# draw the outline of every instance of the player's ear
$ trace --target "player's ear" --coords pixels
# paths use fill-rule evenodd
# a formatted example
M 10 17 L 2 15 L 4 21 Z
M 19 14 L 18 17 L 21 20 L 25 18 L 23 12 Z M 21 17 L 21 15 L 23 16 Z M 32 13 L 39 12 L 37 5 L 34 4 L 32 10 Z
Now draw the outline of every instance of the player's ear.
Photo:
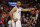
M 16 4 L 17 6 L 17 3 Z

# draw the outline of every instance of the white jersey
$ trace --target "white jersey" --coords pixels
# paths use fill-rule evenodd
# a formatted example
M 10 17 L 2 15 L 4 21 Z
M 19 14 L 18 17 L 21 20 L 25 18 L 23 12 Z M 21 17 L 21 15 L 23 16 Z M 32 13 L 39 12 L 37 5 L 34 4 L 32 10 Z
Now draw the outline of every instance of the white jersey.
M 19 21 L 21 17 L 21 7 L 17 8 L 16 6 L 17 9 L 16 12 L 13 13 L 14 20 L 15 19 L 17 18 Z
M 16 19 L 17 17 L 18 21 L 16 22 L 12 21 L 12 27 L 16 27 L 14 26 L 18 27 L 21 27 L 21 20 L 20 22 L 21 14 L 21 7 L 17 8 L 16 6 L 17 11 L 16 9 L 16 12 L 13 13 L 13 18 Z

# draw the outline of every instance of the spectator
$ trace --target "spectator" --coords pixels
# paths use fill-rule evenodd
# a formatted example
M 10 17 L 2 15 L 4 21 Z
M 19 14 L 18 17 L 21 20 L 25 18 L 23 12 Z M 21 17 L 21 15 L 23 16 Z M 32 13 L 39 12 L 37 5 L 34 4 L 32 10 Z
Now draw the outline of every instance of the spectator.
M 36 21 L 36 27 L 40 27 L 40 11 L 38 14 L 38 17 Z
M 21 23 L 22 21 L 22 27 L 26 27 L 27 25 L 27 23 L 25 17 L 23 15 L 22 19 Z
M 0 27 L 3 27 L 3 22 L 1 18 L 2 16 L 0 14 Z
M 36 16 L 36 20 L 37 20 L 39 13 L 39 11 L 37 9 L 35 14 L 36 14 L 35 18 Z
M 12 27 L 12 20 L 9 20 L 8 23 L 8 27 Z

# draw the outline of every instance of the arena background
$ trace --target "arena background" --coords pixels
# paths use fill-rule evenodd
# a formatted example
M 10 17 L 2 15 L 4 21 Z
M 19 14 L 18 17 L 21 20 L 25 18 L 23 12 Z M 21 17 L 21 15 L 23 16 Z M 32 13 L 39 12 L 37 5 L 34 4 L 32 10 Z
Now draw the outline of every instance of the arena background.
M 16 2 L 19 1 L 21 2 L 21 7 L 24 8 L 34 8 L 36 10 L 32 10 L 29 12 L 30 11 L 26 12 L 21 12 L 21 16 L 22 16 L 20 20 L 21 20 L 22 27 L 40 27 L 40 0 L 0 0 L 0 27 L 10 27 L 12 26 L 7 23 L 11 20 L 11 19 L 9 15 L 9 13 L 12 9 L 15 5 L 16 7 Z

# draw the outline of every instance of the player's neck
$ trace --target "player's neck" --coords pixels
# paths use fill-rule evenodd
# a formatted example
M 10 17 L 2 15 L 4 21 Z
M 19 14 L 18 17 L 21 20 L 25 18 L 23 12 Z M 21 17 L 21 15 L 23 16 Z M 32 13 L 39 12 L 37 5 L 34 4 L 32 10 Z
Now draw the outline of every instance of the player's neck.
M 16 7 L 19 8 L 19 6 Z

